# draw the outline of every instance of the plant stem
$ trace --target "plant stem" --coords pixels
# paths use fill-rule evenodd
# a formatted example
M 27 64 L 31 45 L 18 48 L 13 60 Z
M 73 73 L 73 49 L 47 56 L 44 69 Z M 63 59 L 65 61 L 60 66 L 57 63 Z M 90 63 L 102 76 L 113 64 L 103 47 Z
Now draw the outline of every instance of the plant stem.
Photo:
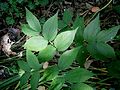
M 111 0 L 107 3 L 107 4 L 95 13 L 94 14 L 91 19 L 86 23 L 88 24 L 92 19 L 93 21 L 93 19 L 97 14 L 108 6 L 109 6 L 109 4 L 113 1 Z

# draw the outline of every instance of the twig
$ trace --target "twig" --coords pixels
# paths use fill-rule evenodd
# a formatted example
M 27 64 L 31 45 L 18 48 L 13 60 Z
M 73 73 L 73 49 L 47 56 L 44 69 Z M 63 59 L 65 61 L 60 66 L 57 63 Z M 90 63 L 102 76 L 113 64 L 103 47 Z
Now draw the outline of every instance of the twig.
M 101 83 L 113 78 L 114 77 L 109 77 L 107 78 L 106 78 L 98 82 L 99 83 Z
M 19 43 L 24 39 L 26 35 L 24 35 L 24 36 L 19 39 L 21 40 L 19 40 L 14 44 Z
M 109 71 L 104 70 L 107 68 L 98 68 L 92 67 L 89 69 L 94 70 L 96 70 L 106 73 Z
M 91 19 L 86 23 L 88 24 L 92 19 L 93 21 L 93 19 L 97 14 L 108 6 L 112 1 L 113 0 L 110 0 L 107 4 L 95 13 L 94 14 Z
M 105 85 L 110 86 L 111 84 L 104 83 L 100 83 L 96 82 L 87 81 L 85 82 L 91 84 L 95 86 L 97 84 L 101 85 Z
M 52 2 L 49 7 L 46 11 L 47 12 L 43 15 L 46 16 L 47 15 L 48 17 L 48 13 L 51 8 L 54 4 L 54 2 Z

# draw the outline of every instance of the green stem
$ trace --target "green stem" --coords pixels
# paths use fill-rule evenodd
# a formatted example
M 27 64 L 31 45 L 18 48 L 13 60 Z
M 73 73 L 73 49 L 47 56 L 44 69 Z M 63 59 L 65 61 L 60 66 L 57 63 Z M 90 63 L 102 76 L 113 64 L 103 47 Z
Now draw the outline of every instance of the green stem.
M 107 7 L 108 5 L 109 7 L 109 4 L 113 1 L 111 0 L 104 6 L 104 7 L 99 10 L 101 11 Z
M 6 80 L 0 82 L 0 88 L 7 87 L 20 79 L 20 77 L 21 76 L 17 75 L 15 76 L 14 76 Z

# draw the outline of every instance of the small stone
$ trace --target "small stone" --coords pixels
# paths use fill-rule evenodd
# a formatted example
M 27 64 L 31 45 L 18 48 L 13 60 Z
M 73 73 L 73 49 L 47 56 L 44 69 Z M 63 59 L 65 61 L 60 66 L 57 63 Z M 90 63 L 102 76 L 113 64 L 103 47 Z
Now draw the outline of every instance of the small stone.
M 50 63 L 46 62 L 43 64 L 43 69 L 44 69 L 48 68 L 48 64 Z
M 44 86 L 40 86 L 39 85 L 38 90 L 45 90 L 45 87 Z

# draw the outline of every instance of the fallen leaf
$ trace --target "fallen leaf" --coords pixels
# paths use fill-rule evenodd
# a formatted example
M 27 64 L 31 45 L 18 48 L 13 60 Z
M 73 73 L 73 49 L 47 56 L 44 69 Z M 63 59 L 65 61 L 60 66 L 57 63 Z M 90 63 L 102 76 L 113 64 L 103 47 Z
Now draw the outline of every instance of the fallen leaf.
M 88 69 L 93 61 L 94 60 L 87 60 L 84 65 L 85 69 Z
M 100 8 L 98 7 L 93 7 L 92 6 L 91 11 L 95 13 L 96 12 L 100 10 Z
M 16 52 L 13 52 L 11 49 L 12 44 L 14 44 L 14 42 L 10 40 L 9 36 L 7 35 L 9 34 L 5 34 L 5 35 L 1 37 L 1 42 L 2 50 L 6 55 L 7 56 L 12 55 L 16 55 Z

